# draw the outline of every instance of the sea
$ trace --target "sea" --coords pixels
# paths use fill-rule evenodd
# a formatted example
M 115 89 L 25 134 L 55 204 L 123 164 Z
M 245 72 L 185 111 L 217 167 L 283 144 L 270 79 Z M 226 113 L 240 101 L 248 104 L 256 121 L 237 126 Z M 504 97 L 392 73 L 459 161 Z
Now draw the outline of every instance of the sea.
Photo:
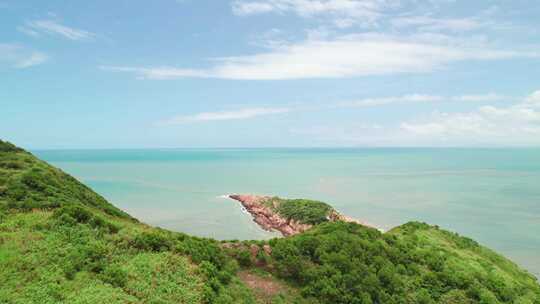
M 268 239 L 279 235 L 261 230 L 241 208 L 238 203 L 226 198 L 227 194 L 238 193 L 314 199 L 329 203 L 342 213 L 386 230 L 409 221 L 421 221 L 436 225 L 474 239 L 508 257 L 533 274 L 540 278 L 540 149 L 517 148 L 513 149 L 427 148 L 362 148 L 332 149 L 328 148 L 300 149 L 284 148 L 228 149 L 151 149 L 129 150 L 51 150 L 31 151 L 36 155 L 81 180 L 114 204 L 142 221 L 155 226 L 199 236 L 220 239 Z

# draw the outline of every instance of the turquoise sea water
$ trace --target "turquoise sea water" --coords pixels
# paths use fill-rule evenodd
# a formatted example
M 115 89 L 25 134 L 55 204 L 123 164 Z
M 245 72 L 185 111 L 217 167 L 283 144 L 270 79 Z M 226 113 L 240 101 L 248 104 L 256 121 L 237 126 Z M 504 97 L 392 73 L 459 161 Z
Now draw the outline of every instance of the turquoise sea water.
M 390 149 L 193 149 L 171 150 L 73 150 L 33 151 L 36 155 L 82 180 L 113 203 L 145 222 L 173 230 L 221 239 L 240 239 L 267 238 L 277 235 L 262 231 L 252 222 L 250 216 L 242 213 L 237 203 L 219 196 L 230 193 L 245 193 L 264 194 L 295 198 L 310 198 L 326 201 L 345 214 L 368 222 L 385 229 L 413 220 L 425 221 L 473 238 L 507 256 L 540 278 L 540 149 Z

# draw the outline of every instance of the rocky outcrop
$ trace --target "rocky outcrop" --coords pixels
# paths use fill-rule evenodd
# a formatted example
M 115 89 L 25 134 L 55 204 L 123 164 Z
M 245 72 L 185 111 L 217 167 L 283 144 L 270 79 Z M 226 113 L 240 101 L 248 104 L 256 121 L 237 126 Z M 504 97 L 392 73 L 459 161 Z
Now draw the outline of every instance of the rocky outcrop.
M 278 214 L 269 207 L 277 208 L 276 202 L 271 201 L 272 197 L 268 196 L 248 195 L 241 195 L 233 194 L 228 197 L 241 203 L 248 213 L 249 212 L 252 216 L 254 221 L 263 229 L 269 231 L 279 231 L 284 236 L 288 236 L 304 232 L 312 227 L 313 225 L 301 223 L 291 219 L 284 218 Z M 343 215 L 333 209 L 328 216 L 328 221 L 340 221 L 351 222 L 372 227 L 371 225 Z
M 240 202 L 249 213 L 253 216 L 253 220 L 263 229 L 269 231 L 277 230 L 284 236 L 288 236 L 300 233 L 305 231 L 312 227 L 312 225 L 300 223 L 294 220 L 285 219 L 265 205 L 263 203 L 272 198 L 267 196 L 245 195 L 229 195 L 230 198 Z

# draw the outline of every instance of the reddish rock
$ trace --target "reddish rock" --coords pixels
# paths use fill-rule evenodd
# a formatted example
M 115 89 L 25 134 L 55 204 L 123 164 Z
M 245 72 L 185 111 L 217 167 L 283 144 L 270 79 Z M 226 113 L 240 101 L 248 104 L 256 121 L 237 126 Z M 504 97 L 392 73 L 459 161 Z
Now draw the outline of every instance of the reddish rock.
M 299 223 L 293 220 L 287 220 L 274 212 L 263 204 L 266 201 L 272 197 L 267 196 L 245 195 L 230 195 L 229 197 L 240 202 L 249 213 L 253 216 L 253 220 L 263 229 L 269 231 L 277 230 L 282 233 L 283 236 L 288 236 L 300 233 L 305 231 L 312 227 L 312 225 L 304 224 Z
M 250 247 L 251 258 L 254 260 L 256 260 L 258 254 L 260 249 L 257 245 L 253 244 Z

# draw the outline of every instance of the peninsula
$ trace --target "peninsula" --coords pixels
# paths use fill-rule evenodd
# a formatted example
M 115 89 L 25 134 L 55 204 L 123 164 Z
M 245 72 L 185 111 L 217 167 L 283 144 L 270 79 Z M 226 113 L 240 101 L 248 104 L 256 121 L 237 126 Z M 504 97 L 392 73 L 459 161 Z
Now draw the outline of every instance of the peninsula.
M 278 231 L 284 236 L 290 236 L 304 232 L 316 225 L 325 222 L 333 222 L 340 221 L 358 224 L 369 227 L 375 228 L 369 224 L 341 214 L 328 204 L 318 201 L 303 199 L 287 199 L 269 196 L 233 194 L 228 197 L 241 203 L 244 208 L 250 213 L 254 221 L 263 229 L 267 231 Z

